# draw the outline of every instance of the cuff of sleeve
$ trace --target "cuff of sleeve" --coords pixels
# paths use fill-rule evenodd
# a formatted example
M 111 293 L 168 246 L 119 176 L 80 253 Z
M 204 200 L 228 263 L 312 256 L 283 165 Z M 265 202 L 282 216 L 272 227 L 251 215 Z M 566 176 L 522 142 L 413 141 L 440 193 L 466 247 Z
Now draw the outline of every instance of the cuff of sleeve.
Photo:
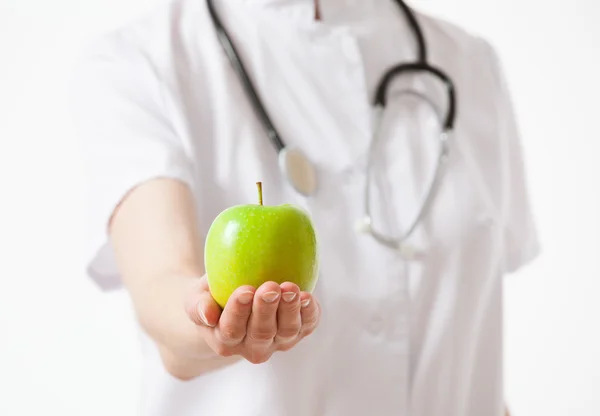
M 509 255 L 506 256 L 505 265 L 505 274 L 512 274 L 517 272 L 534 261 L 542 253 L 542 247 L 540 241 L 536 238 L 525 245 L 517 252 L 512 252 L 508 250 Z

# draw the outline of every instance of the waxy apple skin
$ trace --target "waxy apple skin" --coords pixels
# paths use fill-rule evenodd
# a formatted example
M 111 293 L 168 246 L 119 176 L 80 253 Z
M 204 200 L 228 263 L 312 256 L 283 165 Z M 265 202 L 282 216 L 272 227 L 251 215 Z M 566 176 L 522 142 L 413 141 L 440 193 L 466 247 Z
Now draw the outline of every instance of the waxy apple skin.
M 212 296 L 220 306 L 224 307 L 232 292 L 242 285 L 249 285 L 255 288 L 270 280 L 277 283 L 290 282 L 297 284 L 301 291 L 312 292 L 318 280 L 317 238 L 310 217 L 301 209 L 292 205 L 286 204 L 274 206 L 254 205 L 240 205 L 231 207 L 221 212 L 214 220 L 207 234 L 205 245 L 205 264 L 209 286 Z

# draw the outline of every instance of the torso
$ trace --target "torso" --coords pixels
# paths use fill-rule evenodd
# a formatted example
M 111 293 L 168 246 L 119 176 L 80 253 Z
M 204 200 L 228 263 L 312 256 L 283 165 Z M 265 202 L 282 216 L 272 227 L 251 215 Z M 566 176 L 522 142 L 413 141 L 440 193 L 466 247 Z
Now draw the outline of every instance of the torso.
M 172 379 L 161 367 L 156 350 L 147 343 L 144 407 L 145 416 L 193 416 L 209 414 L 223 416 L 500 416 L 502 411 L 501 343 L 502 186 L 493 179 L 502 177 L 503 153 L 496 135 L 492 72 L 483 43 L 449 25 L 419 15 L 430 50 L 430 60 L 453 77 L 458 93 L 458 117 L 446 173 L 431 212 L 415 233 L 413 242 L 424 251 L 423 259 L 411 263 L 353 228 L 363 213 L 365 171 L 372 130 L 372 99 L 376 83 L 388 66 L 415 58 L 417 44 L 395 2 L 382 0 L 343 6 L 338 14 L 324 6 L 321 23 L 311 21 L 311 1 L 281 2 L 270 5 L 232 0 L 215 2 L 269 113 L 286 143 L 300 147 L 318 168 L 318 193 L 307 200 L 293 193 L 279 173 L 276 152 L 265 135 L 219 43 L 203 0 L 182 0 L 172 4 L 168 12 L 144 20 L 123 33 L 148 55 L 164 83 L 168 115 L 194 162 L 201 232 L 204 236 L 216 214 L 232 205 L 255 202 L 255 181 L 263 181 L 266 204 L 295 203 L 310 210 L 319 236 L 321 271 L 316 293 L 323 306 L 323 322 L 315 333 L 290 352 L 278 354 L 264 365 L 242 362 L 186 383 Z M 437 149 L 436 128 L 428 108 L 408 101 L 388 105 L 393 120 L 386 125 L 383 150 L 375 167 L 373 209 L 378 226 L 393 234 L 401 233 L 414 216 L 432 173 Z M 407 79 L 411 86 L 425 89 L 437 105 L 445 105 L 445 96 L 425 78 Z

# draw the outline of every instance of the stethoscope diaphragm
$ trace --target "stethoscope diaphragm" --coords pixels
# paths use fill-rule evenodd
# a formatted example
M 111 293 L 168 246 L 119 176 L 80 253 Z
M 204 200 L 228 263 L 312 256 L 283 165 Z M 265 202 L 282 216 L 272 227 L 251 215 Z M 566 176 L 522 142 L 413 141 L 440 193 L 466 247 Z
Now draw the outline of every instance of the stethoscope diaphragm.
M 295 191 L 306 197 L 314 195 L 317 189 L 317 175 L 315 166 L 300 149 L 284 147 L 279 153 L 279 167 L 282 174 Z

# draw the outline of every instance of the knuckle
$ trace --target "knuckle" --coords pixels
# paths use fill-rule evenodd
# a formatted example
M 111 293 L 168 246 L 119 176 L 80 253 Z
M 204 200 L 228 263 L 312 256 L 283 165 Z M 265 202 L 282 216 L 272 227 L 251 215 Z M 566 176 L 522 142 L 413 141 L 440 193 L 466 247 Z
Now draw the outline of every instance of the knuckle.
M 277 308 L 272 309 L 268 308 L 256 308 L 258 309 L 252 311 L 252 313 L 257 319 L 258 320 L 262 322 L 269 322 L 275 319 L 276 319 L 277 313 Z
M 214 352 L 218 355 L 222 357 L 229 357 L 233 355 L 233 353 L 230 348 L 226 345 L 222 343 L 218 342 L 213 348 Z
M 309 329 L 307 329 L 302 331 L 301 336 L 302 339 L 306 338 L 312 335 L 314 331 L 315 330 Z
M 276 333 L 275 328 L 267 327 L 258 327 L 250 331 L 249 336 L 252 341 L 262 342 L 271 341 L 275 337 Z
M 304 328 L 303 328 L 302 332 L 301 330 L 302 337 L 307 337 L 311 335 L 315 331 L 315 327 L 313 326 L 308 326 Z
M 200 313 L 199 307 L 198 305 L 194 305 L 187 308 L 187 310 L 186 310 L 190 320 L 196 325 L 201 326 L 206 326 L 205 322 L 204 322 Z
M 232 326 L 227 325 L 221 328 L 220 329 L 220 337 L 222 342 L 227 344 L 232 343 L 240 339 L 242 335 L 238 329 Z
M 319 318 L 318 314 L 314 313 L 314 314 L 305 315 L 302 320 L 303 321 L 303 325 L 308 326 L 315 326 L 318 324 Z
M 235 322 L 247 321 L 249 315 L 249 311 L 247 311 L 240 307 L 235 307 L 237 308 L 232 308 L 229 312 L 231 319 Z
M 301 303 L 298 301 L 297 301 L 287 304 L 284 303 L 280 305 L 280 309 L 281 309 L 286 313 L 294 314 L 300 312 L 301 308 Z
M 284 339 L 295 337 L 299 332 L 300 328 L 299 326 L 287 326 L 285 327 L 280 327 L 277 335 L 281 338 Z

